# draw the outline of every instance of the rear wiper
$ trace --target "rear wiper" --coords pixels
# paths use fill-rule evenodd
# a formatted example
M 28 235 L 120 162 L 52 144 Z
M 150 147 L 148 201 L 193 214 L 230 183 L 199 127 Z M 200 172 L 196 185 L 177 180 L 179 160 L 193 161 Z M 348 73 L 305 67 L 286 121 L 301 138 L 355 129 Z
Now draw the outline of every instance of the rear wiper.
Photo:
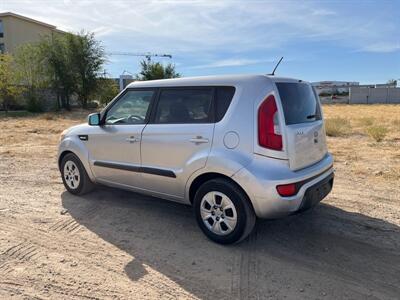
M 314 115 L 310 115 L 305 118 L 309 119 L 316 118 L 316 117 L 315 113 Z

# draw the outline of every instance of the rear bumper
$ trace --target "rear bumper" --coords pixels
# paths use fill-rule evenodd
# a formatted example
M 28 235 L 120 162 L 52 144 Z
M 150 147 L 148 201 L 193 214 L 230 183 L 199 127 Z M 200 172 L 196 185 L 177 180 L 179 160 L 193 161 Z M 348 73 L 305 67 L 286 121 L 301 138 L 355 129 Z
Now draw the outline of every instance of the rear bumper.
M 296 212 L 296 213 L 305 211 L 313 207 L 319 203 L 321 201 L 331 192 L 333 185 L 334 177 L 334 173 L 332 173 L 325 178 L 307 189 L 305 193 L 301 203 L 300 206 Z
M 303 211 L 315 205 L 328 195 L 332 188 L 334 175 L 333 166 L 333 157 L 328 153 L 321 161 L 307 168 L 297 171 L 291 171 L 286 162 L 284 161 L 260 159 L 261 160 L 255 160 L 252 164 L 236 173 L 233 178 L 247 193 L 251 201 L 256 214 L 260 218 L 277 218 Z M 293 183 L 297 183 L 302 181 L 303 183 L 296 195 L 289 197 L 283 197 L 279 195 L 276 189 L 277 185 Z

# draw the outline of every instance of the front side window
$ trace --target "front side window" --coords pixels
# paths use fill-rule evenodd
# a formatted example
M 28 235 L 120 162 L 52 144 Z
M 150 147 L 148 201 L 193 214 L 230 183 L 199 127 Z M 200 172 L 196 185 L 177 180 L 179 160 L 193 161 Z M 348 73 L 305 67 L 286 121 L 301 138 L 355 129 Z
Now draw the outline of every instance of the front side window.
M 155 117 L 155 123 L 168 124 L 197 123 L 206 123 L 210 122 L 211 103 L 213 96 L 213 88 L 202 88 L 200 89 L 192 88 L 186 89 L 170 89 L 161 91 Z
M 148 90 L 150 91 L 137 91 L 129 90 L 124 94 L 122 95 L 106 114 L 105 124 L 144 124 L 151 100 L 155 91 Z
M 0 20 L 0 38 L 4 37 L 4 31 L 3 24 L 2 20 Z

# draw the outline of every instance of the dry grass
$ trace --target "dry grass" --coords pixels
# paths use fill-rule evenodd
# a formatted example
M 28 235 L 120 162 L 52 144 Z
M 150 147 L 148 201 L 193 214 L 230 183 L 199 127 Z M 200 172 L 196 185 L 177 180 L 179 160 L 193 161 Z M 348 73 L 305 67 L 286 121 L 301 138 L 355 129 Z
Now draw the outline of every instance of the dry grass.
M 356 105 L 336 104 L 334 105 L 324 105 L 323 108 L 325 119 L 339 118 L 348 120 L 350 123 L 350 134 L 366 133 L 366 127 L 374 125 L 387 127 L 388 131 L 388 139 L 399 138 L 400 132 L 400 105 L 391 104 L 363 105 Z
M 400 119 L 395 119 L 394 121 L 393 119 L 392 125 L 393 123 L 394 127 L 398 129 L 399 131 L 400 129 Z
M 323 109 L 326 122 L 329 149 L 334 155 L 336 162 L 335 166 L 341 176 L 345 177 L 349 182 L 364 181 L 384 186 L 394 182 L 400 186 L 400 105 L 324 105 Z M 0 116 L 0 158 L 4 156 L 13 157 L 17 155 L 28 158 L 32 156 L 31 152 L 33 147 L 44 149 L 40 151 L 55 153 L 60 133 L 66 128 L 86 121 L 89 111 L 76 111 L 60 114 L 40 114 L 8 117 Z M 386 127 L 384 139 L 377 143 L 368 134 L 368 130 L 375 127 Z
M 377 142 L 381 142 L 386 137 L 388 130 L 386 127 L 382 126 L 370 126 L 372 127 L 368 127 L 366 130 L 370 137 L 371 137 Z
M 363 126 L 372 126 L 374 124 L 375 120 L 375 118 L 369 117 L 363 117 L 359 119 L 359 123 Z
M 85 122 L 85 119 L 89 112 L 87 111 L 76 111 L 74 112 L 68 112 L 64 114 L 56 113 L 34 114 L 11 116 L 0 115 L 0 125 L 2 129 L 0 132 L 0 152 L 4 148 L 20 149 L 25 151 L 29 157 L 29 153 L 30 147 L 47 147 L 53 151 L 52 147 L 54 148 L 57 144 L 60 133 L 65 129 L 73 125 Z
M 335 137 L 344 136 L 349 133 L 350 129 L 350 124 L 349 120 L 340 117 L 336 117 L 334 118 L 326 119 L 325 125 L 326 133 L 328 136 Z
M 324 105 L 323 108 L 325 118 L 328 124 L 330 119 L 334 120 L 338 118 L 347 120 L 349 127 L 347 134 L 338 136 L 333 139 L 328 136 L 328 142 L 329 150 L 333 153 L 336 162 L 335 167 L 339 170 L 342 175 L 345 174 L 350 183 L 360 180 L 384 186 L 393 183 L 400 185 L 400 123 L 399 119 L 400 113 L 400 105 Z

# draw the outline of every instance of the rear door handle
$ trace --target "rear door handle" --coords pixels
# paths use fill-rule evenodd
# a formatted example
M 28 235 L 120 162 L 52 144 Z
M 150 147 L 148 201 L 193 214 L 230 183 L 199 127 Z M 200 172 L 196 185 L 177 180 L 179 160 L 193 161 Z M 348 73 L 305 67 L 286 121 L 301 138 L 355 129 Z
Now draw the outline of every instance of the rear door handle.
M 198 136 L 195 138 L 191 138 L 189 141 L 196 144 L 207 143 L 209 142 L 209 139 L 205 138 L 202 137 L 202 136 Z
M 139 140 L 139 139 L 133 136 L 129 136 L 131 137 L 126 138 L 126 141 L 132 143 L 140 141 Z

